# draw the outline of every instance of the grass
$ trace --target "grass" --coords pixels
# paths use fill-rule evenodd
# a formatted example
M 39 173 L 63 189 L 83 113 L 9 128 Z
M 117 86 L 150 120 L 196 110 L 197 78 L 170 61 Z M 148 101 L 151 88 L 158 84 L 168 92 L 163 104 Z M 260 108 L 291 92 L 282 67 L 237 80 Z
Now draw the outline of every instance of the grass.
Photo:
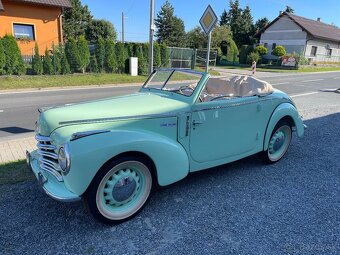
M 61 75 L 46 75 L 36 76 L 32 75 L 16 76 L 0 76 L 0 90 L 19 89 L 45 88 L 58 87 L 67 87 L 78 86 L 95 85 L 122 84 L 144 83 L 148 76 L 132 76 L 125 74 L 114 74 L 102 73 L 100 74 L 83 74 Z M 218 71 L 210 70 L 209 72 L 213 75 L 219 75 Z M 203 69 L 197 68 L 198 71 L 203 71 Z
M 29 169 L 26 164 L 26 161 L 22 160 L 20 161 L 12 162 L 10 163 L 0 164 L 0 185 L 11 184 L 13 184 L 23 182 L 29 180 L 33 180 L 35 179 L 34 175 Z
M 278 68 L 277 69 L 273 68 L 270 68 L 258 67 L 255 69 L 259 72 L 270 72 L 289 73 L 299 73 L 316 72 L 335 71 L 340 71 L 340 67 L 309 67 L 298 69 L 290 69 L 290 70 Z M 232 69 L 246 70 L 250 72 L 251 71 L 251 67 L 235 66 L 218 66 L 219 68 Z

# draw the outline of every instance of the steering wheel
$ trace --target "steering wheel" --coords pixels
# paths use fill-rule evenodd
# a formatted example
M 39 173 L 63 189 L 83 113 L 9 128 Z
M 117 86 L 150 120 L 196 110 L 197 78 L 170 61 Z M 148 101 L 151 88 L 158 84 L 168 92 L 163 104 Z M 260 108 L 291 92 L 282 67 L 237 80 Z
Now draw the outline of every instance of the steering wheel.
M 190 90 L 191 94 L 194 92 L 194 89 L 187 85 L 185 86 L 183 86 L 179 88 L 179 92 L 184 95 L 185 95 L 187 94 L 183 91 L 188 90 Z

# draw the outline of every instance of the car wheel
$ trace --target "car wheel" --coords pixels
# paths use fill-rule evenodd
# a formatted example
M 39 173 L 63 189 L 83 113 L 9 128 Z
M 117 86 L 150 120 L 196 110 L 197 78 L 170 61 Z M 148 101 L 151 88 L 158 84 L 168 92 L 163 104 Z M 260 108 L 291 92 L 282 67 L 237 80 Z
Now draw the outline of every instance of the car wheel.
M 146 162 L 141 158 L 125 157 L 111 162 L 100 170 L 94 179 L 85 195 L 85 202 L 86 206 L 95 219 L 105 223 L 113 224 L 117 224 L 127 220 L 136 215 L 146 203 L 151 192 L 152 186 L 152 176 L 150 168 Z
M 268 148 L 267 150 L 262 152 L 261 155 L 262 160 L 266 163 L 273 163 L 277 162 L 284 156 L 288 149 L 292 139 L 292 129 L 290 124 L 286 121 L 280 121 L 275 127 L 273 132 L 270 138 Z

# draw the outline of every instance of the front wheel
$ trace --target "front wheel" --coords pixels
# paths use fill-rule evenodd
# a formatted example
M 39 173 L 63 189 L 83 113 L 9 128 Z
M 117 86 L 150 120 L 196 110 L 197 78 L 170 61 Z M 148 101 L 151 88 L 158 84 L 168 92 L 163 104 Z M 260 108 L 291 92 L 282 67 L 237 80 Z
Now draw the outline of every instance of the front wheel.
M 268 149 L 260 154 L 263 161 L 268 164 L 277 162 L 278 161 L 284 156 L 288 149 L 292 139 L 292 130 L 291 126 L 288 122 L 284 121 L 280 121 L 275 127 L 273 132 L 269 141 Z
M 98 172 L 85 195 L 85 202 L 88 209 L 93 216 L 98 220 L 105 223 L 115 224 L 120 223 L 134 216 L 140 211 L 147 201 L 151 192 L 152 184 L 152 176 L 150 168 L 146 162 L 139 158 L 125 157 L 111 162 L 105 167 Z

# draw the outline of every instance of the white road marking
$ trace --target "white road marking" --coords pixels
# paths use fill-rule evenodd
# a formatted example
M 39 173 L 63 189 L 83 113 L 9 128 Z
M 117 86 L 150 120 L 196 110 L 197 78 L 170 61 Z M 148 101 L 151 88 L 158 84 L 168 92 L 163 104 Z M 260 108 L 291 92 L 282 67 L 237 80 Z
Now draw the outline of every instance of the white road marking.
M 5 110 L 0 110 L 0 113 L 3 113 L 4 111 Z
M 298 97 L 311 95 L 315 94 L 319 94 L 321 92 L 312 92 L 308 93 L 298 94 L 290 96 L 292 98 Z
M 301 82 L 311 82 L 325 80 L 323 79 L 315 79 L 313 80 L 306 80 Z
M 278 83 L 272 84 L 273 86 L 278 85 L 289 84 L 289 82 L 281 82 L 283 83 Z
M 340 79 L 340 77 L 335 77 L 332 79 Z

